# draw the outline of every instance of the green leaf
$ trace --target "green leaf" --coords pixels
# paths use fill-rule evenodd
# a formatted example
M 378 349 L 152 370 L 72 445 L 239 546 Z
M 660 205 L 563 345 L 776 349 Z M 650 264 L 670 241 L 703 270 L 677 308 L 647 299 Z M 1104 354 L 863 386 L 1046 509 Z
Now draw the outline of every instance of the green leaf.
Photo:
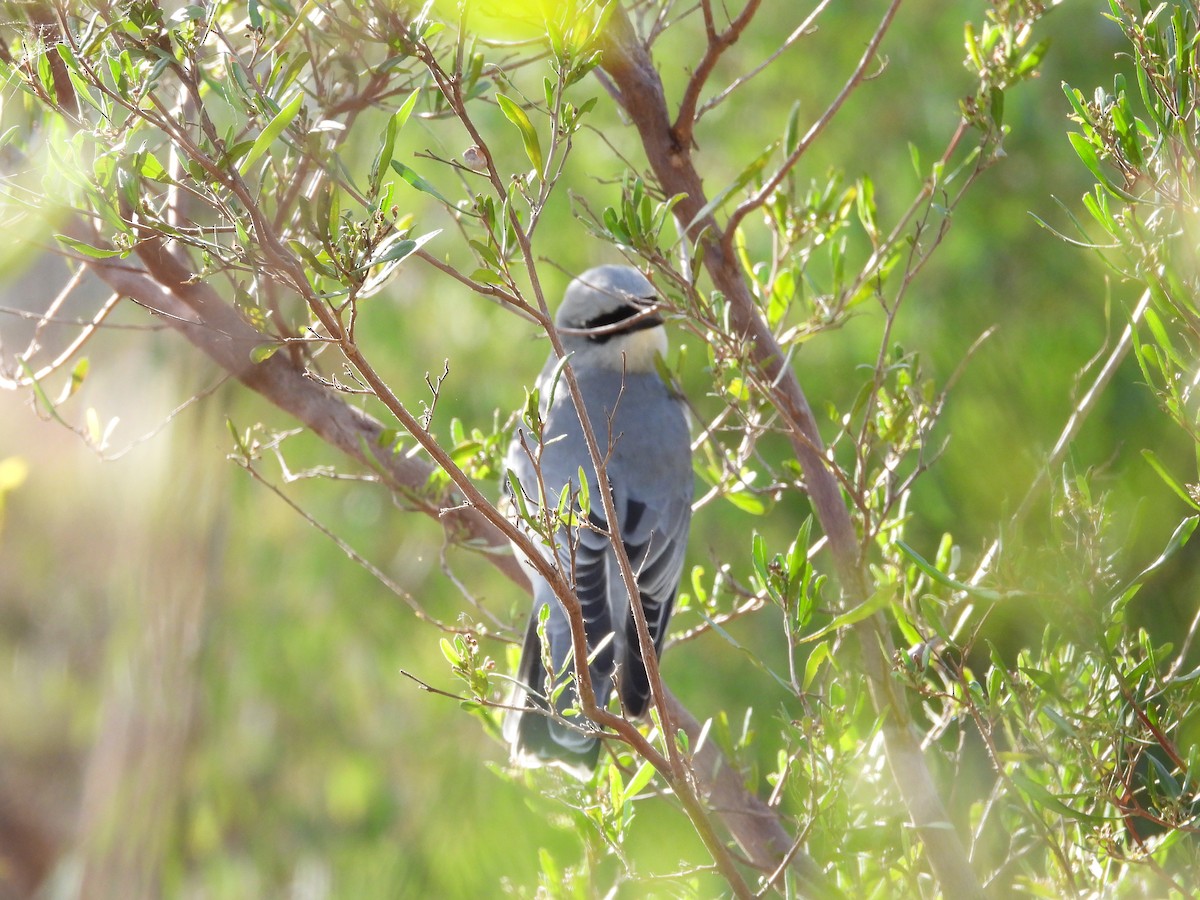
M 70 249 L 90 258 L 101 259 L 116 257 L 126 257 L 130 251 L 94 247 L 63 234 L 55 234 L 55 238 L 61 243 Z
M 489 269 L 483 268 L 477 268 L 468 276 L 471 280 L 482 284 L 503 285 L 505 281 L 498 275 Z
M 252 28 L 260 31 L 263 27 L 263 21 L 261 13 L 259 9 L 259 4 L 258 0 L 248 0 L 248 17 Z
M 836 617 L 824 627 L 800 640 L 801 643 L 808 643 L 817 640 L 834 631 L 864 620 L 885 607 L 890 603 L 893 596 L 893 591 L 890 587 L 884 586 L 874 592 L 871 597 L 856 606 Z
M 47 413 L 58 423 L 69 428 L 71 427 L 58 413 L 55 405 L 51 399 L 45 392 L 40 382 L 26 361 L 18 356 L 18 362 L 21 369 L 29 381 L 35 396 L 43 405 Z
M 300 111 L 303 100 L 303 93 L 298 92 L 267 124 L 256 139 L 238 169 L 240 174 L 245 175 L 254 164 L 260 159 L 270 146 L 296 118 Z
M 1106 190 L 1126 202 L 1137 202 L 1137 198 L 1114 183 L 1109 175 L 1102 167 L 1094 144 L 1085 136 L 1076 132 L 1070 132 L 1067 136 L 1078 156 L 1084 164 Z
M 385 245 L 378 255 L 360 267 L 359 270 L 390 262 L 394 263 L 405 259 L 431 239 L 440 234 L 442 229 L 437 229 L 413 239 L 396 239 Z
M 328 263 L 328 256 L 324 260 L 298 240 L 289 240 L 288 245 L 296 252 L 303 257 L 306 263 L 316 271 L 331 278 L 337 276 L 338 272 L 333 266 Z
M 937 582 L 954 590 L 964 592 L 971 596 L 990 601 L 997 601 L 1007 597 L 1021 596 L 1020 592 L 1011 592 L 1003 593 L 970 585 L 952 578 L 939 570 L 925 559 L 902 540 L 895 542 L 900 550 L 924 573 Z
M 916 144 L 910 141 L 908 145 L 910 156 L 914 171 L 919 179 L 924 179 L 926 175 L 921 168 L 921 162 L 920 151 Z
M 383 175 L 391 163 L 397 134 L 409 118 L 419 96 L 419 90 L 414 90 L 392 117 L 388 121 L 381 139 L 380 149 L 373 163 L 370 174 L 370 191 L 372 195 L 378 194 Z
M 385 252 L 367 264 L 368 267 L 374 265 L 392 261 L 401 260 L 412 254 L 419 246 L 417 241 L 409 239 L 403 239 L 390 245 Z
M 1076 132 L 1072 132 L 1067 135 L 1070 142 L 1080 159 L 1098 180 L 1104 181 L 1105 175 L 1101 170 L 1098 156 L 1095 148 L 1089 139 L 1083 135 Z
M 253 363 L 261 363 L 273 356 L 283 345 L 279 342 L 271 342 L 257 345 L 250 351 L 250 358 Z
M 822 664 L 828 660 L 832 660 L 832 651 L 828 642 L 824 640 L 812 650 L 806 662 L 802 685 L 803 691 L 808 691 L 816 677 Z
M 999 127 L 1003 125 L 1004 103 L 1004 91 L 997 87 L 992 87 L 988 93 L 990 116 L 995 126 Z
M 790 158 L 796 151 L 799 145 L 800 138 L 799 127 L 799 123 L 800 101 L 795 101 L 792 106 L 785 129 L 784 146 L 784 153 L 786 158 Z
M 627 802 L 634 797 L 651 781 L 655 772 L 653 765 L 648 761 L 644 761 L 623 789 L 621 798 L 623 803 Z
M 381 138 L 380 147 L 372 164 L 369 177 L 369 195 L 374 198 L 379 192 L 384 172 L 389 168 L 392 159 L 397 131 L 397 116 L 391 116 L 388 121 Z
M 1200 506 L 1187 491 L 1185 487 L 1179 483 L 1167 469 L 1154 452 L 1149 449 L 1143 449 L 1142 454 L 1144 458 L 1171 490 L 1193 509 L 1200 510 Z
M 78 391 L 86 378 L 90 368 L 90 363 L 88 357 L 82 357 L 72 369 L 69 381 L 65 384 L 56 401 L 56 405 L 61 405 Z
M 1040 65 L 1046 54 L 1050 45 L 1050 39 L 1045 39 L 1035 44 L 1024 56 L 1018 65 L 1015 73 L 1018 77 L 1023 76 L 1033 71 Z
M 431 195 L 446 205 L 453 207 L 453 204 L 432 185 L 413 170 L 402 163 L 393 160 L 390 165 L 403 179 L 416 189 Z
M 762 499 L 756 495 L 743 490 L 734 490 L 723 494 L 724 499 L 739 509 L 752 515 L 760 516 L 766 512 L 766 506 Z
M 1035 804 L 1054 811 L 1071 819 L 1097 825 L 1107 822 L 1105 817 L 1094 815 L 1073 809 L 1048 791 L 1048 790 L 1018 769 L 1009 774 L 1012 780 L 1029 798 Z
M 447 638 L 440 638 L 440 648 L 443 655 L 452 666 L 457 668 L 463 665 L 464 659 L 453 644 Z
M 1121 592 L 1121 596 L 1128 595 L 1130 591 L 1141 585 L 1152 574 L 1168 561 L 1188 541 L 1200 522 L 1200 515 L 1194 515 L 1183 520 L 1176 528 L 1164 549 L 1157 558 L 1136 575 Z
M 761 534 L 755 532 L 752 539 L 752 560 L 756 571 L 760 578 L 766 583 L 769 579 L 769 574 L 766 544 L 764 539 Z
M 585 516 L 589 516 L 591 511 L 590 492 L 587 476 L 584 469 L 581 465 L 578 469 L 578 475 L 579 483 L 577 500 L 580 509 Z
M 166 183 L 170 180 L 167 172 L 155 155 L 148 151 L 142 151 L 135 157 L 138 167 L 139 174 L 152 180 Z
M 521 107 L 503 94 L 497 93 L 496 99 L 503 113 L 520 131 L 527 156 L 532 164 L 538 178 L 542 180 L 543 157 L 539 139 L 536 131 L 529 118 Z
M 1183 791 L 1182 787 L 1172 773 L 1157 756 L 1152 750 L 1145 755 L 1150 764 L 1156 771 L 1159 785 L 1167 790 L 1167 799 L 1177 801 L 1181 798 Z
M 393 117 L 398 131 L 404 127 L 410 117 L 418 99 L 420 94 L 420 90 L 414 90 L 404 102 Z
M 524 492 L 516 475 L 512 470 L 507 470 L 506 474 L 509 486 L 509 494 L 517 510 L 520 519 L 527 522 L 531 521 L 530 514 Z

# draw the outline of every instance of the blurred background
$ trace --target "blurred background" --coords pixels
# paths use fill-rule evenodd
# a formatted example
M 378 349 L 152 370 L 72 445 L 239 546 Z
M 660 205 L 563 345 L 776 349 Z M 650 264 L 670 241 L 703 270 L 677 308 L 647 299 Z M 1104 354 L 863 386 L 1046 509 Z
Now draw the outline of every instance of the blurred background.
M 441 635 L 268 488 L 230 461 L 230 428 L 284 432 L 295 424 L 219 373 L 178 336 L 128 305 L 86 347 L 92 371 L 53 421 L 27 392 L 0 394 L 0 898 L 70 896 L 82 886 L 105 896 L 144 896 L 158 883 L 170 897 L 481 897 L 530 893 L 545 858 L 574 862 L 579 854 L 573 789 L 547 777 L 534 790 L 500 773 L 506 750 L 452 700 L 422 692 L 400 669 L 444 690 L 458 689 L 437 644 Z M 1041 229 L 1035 215 L 1067 233 L 1093 180 L 1070 147 L 1064 81 L 1088 94 L 1126 67 L 1120 35 L 1096 0 L 1071 0 L 1047 13 L 1037 31 L 1052 42 L 1039 79 L 1007 95 L 1005 154 L 959 206 L 945 242 L 910 290 L 893 337 L 942 385 L 985 329 L 996 328 L 961 374 L 938 430 L 946 452 L 914 490 L 907 541 L 930 556 L 947 531 L 963 548 L 966 573 L 1024 494 L 1075 404 L 1080 370 L 1119 333 L 1137 292 L 1113 278 L 1098 257 Z M 976 88 L 963 64 L 963 22 L 981 20 L 982 5 L 912 0 L 882 45 L 888 64 L 855 94 L 799 167 L 803 176 L 823 181 L 832 169 L 873 178 L 884 225 L 901 213 L 919 188 L 909 143 L 928 161 L 940 155 L 959 119 L 958 101 Z M 424 377 L 450 367 L 433 424 L 444 435 L 453 416 L 485 431 L 519 405 L 548 350 L 529 327 L 415 261 L 359 323 L 368 352 L 401 399 L 416 409 L 428 395 Z M 467 551 L 446 550 L 438 524 L 400 510 L 376 483 L 321 474 L 363 475 L 307 434 L 281 441 L 288 471 L 264 461 L 260 471 L 293 501 L 385 572 L 439 621 L 490 614 L 522 628 L 527 597 Z M 884 5 L 859 1 L 830 5 L 814 33 L 702 122 L 698 161 L 713 194 L 780 133 L 794 99 L 805 123 L 822 112 L 855 65 Z M 1126 537 L 1120 565 L 1139 571 L 1161 548 L 1184 509 L 1139 455 L 1148 446 L 1186 480 L 1194 451 L 1159 418 L 1134 366 L 1127 363 L 1074 446 L 1074 463 L 1110 494 L 1115 532 Z M 572 88 L 574 102 L 601 96 L 539 235 L 543 282 L 556 298 L 572 273 L 616 257 L 573 218 L 568 188 L 598 210 L 617 202 L 623 166 L 608 144 L 637 159 L 635 138 L 593 79 Z M 712 634 L 667 653 L 664 676 L 696 714 L 795 715 L 731 647 Z M 796 360 L 802 382 L 825 424 L 852 400 L 877 353 L 883 318 L 866 307 L 844 328 L 809 342 Z M 786 547 L 806 512 L 780 507 L 761 518 L 715 503 L 696 518 L 689 563 L 747 573 L 752 529 Z M 0 336 L 6 367 L 33 335 L 20 310 L 44 310 L 68 274 L 59 261 L 11 252 L 0 274 Z M 703 857 L 689 828 L 667 807 L 643 806 L 625 852 L 639 873 L 667 872 Z M 1194 607 L 1193 561 L 1185 553 L 1139 602 L 1138 614 L 1165 634 L 1187 622 Z M 713 77 L 717 87 L 764 59 L 799 19 L 785 4 L 768 4 Z M 468 142 L 450 127 L 412 120 L 395 153 L 439 185 L 439 170 L 414 152 L 458 156 Z M 695 22 L 665 36 L 654 49 L 671 98 L 694 63 Z M 1051 610 L 1025 608 L 995 617 L 993 639 L 1013 650 L 1040 633 Z M 702 347 L 680 329 L 671 340 L 689 345 L 685 388 L 698 407 L 711 412 Z M 734 635 L 769 661 L 783 659 L 774 619 L 740 621 Z M 521 149 L 498 114 L 487 122 L 512 171 L 523 171 Z M 443 215 L 411 191 L 420 233 L 445 224 Z M 89 414 L 109 441 L 99 454 L 67 426 L 87 430 Z M 1038 542 L 1048 518 L 1044 504 L 1014 541 Z M 76 296 L 61 316 L 91 316 L 100 292 Z M 384 114 L 363 129 L 362 166 L 368 166 Z M 41 342 L 59 346 L 78 329 L 48 327 Z M 623 886 L 621 896 L 657 896 L 653 883 Z M 506 667 L 506 643 L 489 641 L 484 650 Z M 433 252 L 459 255 L 451 236 Z M 769 761 L 776 750 L 765 740 L 755 751 Z

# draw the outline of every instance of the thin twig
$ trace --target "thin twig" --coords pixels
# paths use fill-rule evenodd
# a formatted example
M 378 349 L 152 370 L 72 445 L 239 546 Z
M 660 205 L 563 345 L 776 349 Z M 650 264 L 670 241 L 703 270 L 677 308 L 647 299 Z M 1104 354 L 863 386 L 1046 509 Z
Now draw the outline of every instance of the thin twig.
M 684 232 L 704 246 L 703 264 L 715 287 L 729 302 L 731 326 L 748 343 L 765 382 L 779 385 L 770 396 L 788 426 L 788 436 L 805 474 L 809 497 L 827 537 L 847 605 L 858 605 L 871 595 L 856 530 L 823 446 L 811 407 L 793 372 L 785 366 L 786 357 L 757 310 L 731 246 L 737 218 L 723 230 L 711 212 L 700 177 L 692 163 L 689 148 L 674 142 L 662 84 L 653 62 L 622 10 L 617 6 L 609 19 L 602 65 L 618 87 L 627 112 L 639 132 L 647 157 L 665 195 L 683 197 L 672 211 Z M 912 720 L 904 697 L 891 675 L 892 639 L 881 616 L 877 613 L 856 626 L 864 672 L 883 725 L 884 746 L 895 783 L 927 852 L 927 857 L 944 894 L 958 898 L 982 898 L 981 886 L 967 862 L 967 853 L 945 810 L 927 761 L 910 730 Z M 810 142 L 862 78 L 900 3 L 892 0 L 858 68 L 834 104 L 809 132 Z M 756 207 L 753 198 L 741 207 L 740 218 Z M 768 194 L 759 192 L 757 206 L 764 202 Z M 779 182 L 786 174 L 787 164 L 777 175 Z
M 739 205 L 730 216 L 724 228 L 727 250 L 733 247 L 730 243 L 739 223 L 752 211 L 762 206 L 783 181 L 787 174 L 807 151 L 810 145 L 836 115 L 850 95 L 867 77 L 868 67 L 873 64 L 880 44 L 889 29 L 902 0 L 891 0 L 856 67 L 839 92 L 817 121 L 812 125 L 793 150 L 776 171 L 754 195 Z
M 801 37 L 812 32 L 814 22 L 833 0 L 821 0 L 805 20 L 792 32 L 774 52 L 746 74 L 738 77 L 716 95 L 699 106 L 694 117 L 694 122 L 699 122 L 704 115 L 725 101 L 734 91 L 743 86 L 766 69 Z
M 691 143 L 695 124 L 698 119 L 696 109 L 700 93 L 720 58 L 739 38 L 758 10 L 762 0 L 748 0 L 741 13 L 729 23 L 729 27 L 721 32 L 717 32 L 711 6 L 711 0 L 700 0 L 704 18 L 707 43 L 704 54 L 689 79 L 682 98 L 673 128 L 676 140 L 683 144 Z

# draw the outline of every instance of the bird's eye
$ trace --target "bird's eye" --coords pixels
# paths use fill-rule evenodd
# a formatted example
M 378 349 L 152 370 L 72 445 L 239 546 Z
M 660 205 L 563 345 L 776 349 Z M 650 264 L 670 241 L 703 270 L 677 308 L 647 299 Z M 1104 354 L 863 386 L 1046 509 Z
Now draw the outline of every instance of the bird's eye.
M 621 305 L 612 310 L 587 320 L 583 326 L 588 329 L 594 329 L 616 324 L 637 314 L 639 310 L 634 305 Z
M 635 302 L 622 305 L 588 320 L 583 324 L 583 330 L 593 332 L 586 336 L 592 343 L 602 344 L 615 337 L 662 325 L 662 319 L 653 308 L 642 307 Z

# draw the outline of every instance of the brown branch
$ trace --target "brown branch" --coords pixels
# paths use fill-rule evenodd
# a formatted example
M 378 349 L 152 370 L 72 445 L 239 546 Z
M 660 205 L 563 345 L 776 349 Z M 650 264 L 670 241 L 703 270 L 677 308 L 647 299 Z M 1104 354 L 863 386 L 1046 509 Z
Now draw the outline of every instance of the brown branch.
M 115 290 L 163 316 L 167 322 L 216 363 L 280 409 L 287 412 L 336 449 L 381 474 L 386 484 L 411 499 L 423 490 L 434 467 L 426 461 L 395 453 L 379 442 L 384 429 L 379 421 L 349 404 L 294 365 L 285 354 L 276 354 L 257 364 L 251 360 L 251 350 L 271 340 L 248 324 L 218 296 L 213 288 L 202 282 L 190 283 L 191 272 L 154 240 L 143 244 L 142 257 L 153 261 L 154 273 L 119 258 L 88 261 L 97 275 Z M 528 581 L 516 558 L 504 552 L 508 541 L 475 510 L 461 507 L 443 515 L 439 504 L 429 499 L 419 504 L 420 511 L 439 519 L 456 542 L 490 552 L 489 559 L 509 578 L 527 589 Z M 79 222 L 64 230 L 83 242 L 99 240 Z
M 632 564 L 622 540 L 610 540 L 628 597 L 654 707 L 659 713 L 665 754 L 660 754 L 625 717 L 614 715 L 596 702 L 587 661 L 589 652 L 580 604 L 562 574 L 553 570 L 536 547 L 526 547 L 524 534 L 521 541 L 513 541 L 547 579 L 566 612 L 571 631 L 575 678 L 581 710 L 594 723 L 614 730 L 667 780 L 700 838 L 736 896 L 744 899 L 753 896 L 729 851 L 715 831 L 675 741 L 674 732 L 659 669 L 658 657 L 641 604 Z M 507 204 L 509 222 L 515 234 L 537 304 L 537 313 L 558 359 L 567 357 L 542 289 L 530 237 L 538 212 L 553 181 L 548 179 L 542 181 L 538 202 L 532 206 L 529 226 L 523 225 L 513 204 Z M 581 428 L 598 487 L 606 521 L 615 529 L 619 522 L 606 467 L 607 454 L 601 452 L 594 424 L 589 418 L 573 366 L 569 361 L 563 366 L 563 378 L 575 408 L 580 411 Z M 417 52 L 476 146 L 485 149 L 486 173 L 498 196 L 504 196 L 504 187 L 484 139 L 468 114 L 458 81 L 447 76 L 428 47 L 421 44 Z M 371 384 L 385 404 L 388 399 L 386 384 Z M 353 364 L 362 371 L 360 361 L 353 356 L 356 348 L 342 346 Z M 369 372 L 362 372 L 370 383 Z
M 775 60 L 793 45 L 800 38 L 815 31 L 813 24 L 833 0 L 820 0 L 815 8 L 793 31 L 781 44 L 778 48 L 747 73 L 738 77 L 712 98 L 708 100 L 697 109 L 695 116 L 697 122 L 707 113 L 725 101 L 735 91 L 756 77 L 773 64 Z
M 804 471 L 811 504 L 826 534 L 847 605 L 863 603 L 871 594 L 855 527 L 824 449 L 809 403 L 765 321 L 758 313 L 737 262 L 729 247 L 730 235 L 719 226 L 711 210 L 702 215 L 708 203 L 688 145 L 680 143 L 671 123 L 661 81 L 651 58 L 621 7 L 616 7 L 604 36 L 603 68 L 618 89 L 625 109 L 639 132 L 647 158 L 665 196 L 684 195 L 673 212 L 692 240 L 703 243 L 705 268 L 715 287 L 730 303 L 732 326 L 751 348 L 752 358 L 769 384 L 773 384 L 772 401 L 787 424 L 793 450 Z M 982 898 L 982 889 L 969 863 L 965 847 L 951 824 L 921 748 L 911 731 L 911 714 L 891 674 L 892 640 L 881 614 L 856 625 L 864 668 L 877 712 L 881 715 L 887 760 L 912 822 L 924 842 L 929 862 L 945 896 L 960 898 Z M 900 0 L 894 0 L 861 63 L 835 102 L 807 136 L 811 140 L 861 78 Z M 752 201 L 746 201 L 741 216 L 753 208 Z
M 761 4 L 761 0 L 749 0 L 740 14 L 732 20 L 725 31 L 717 33 L 709 0 L 701 0 L 708 43 L 704 55 L 688 81 L 673 128 L 677 140 L 682 144 L 691 144 L 699 95 L 720 58 L 739 38 L 752 19 Z

